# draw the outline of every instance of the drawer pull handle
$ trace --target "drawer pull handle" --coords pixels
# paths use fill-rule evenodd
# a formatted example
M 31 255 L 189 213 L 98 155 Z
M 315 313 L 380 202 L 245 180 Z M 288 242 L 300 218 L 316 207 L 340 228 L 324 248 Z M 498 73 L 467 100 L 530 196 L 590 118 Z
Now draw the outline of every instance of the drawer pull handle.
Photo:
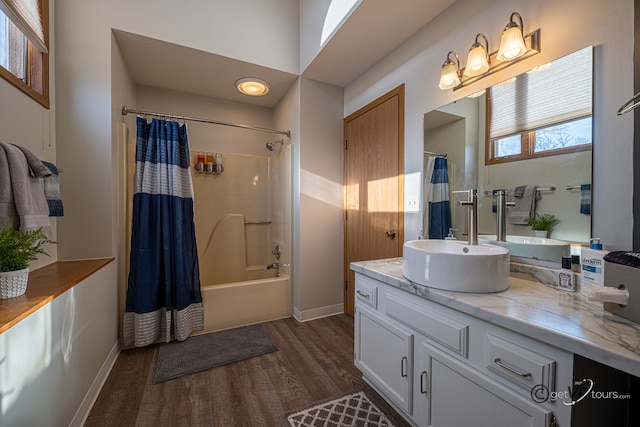
M 360 290 L 357 290 L 357 294 L 368 300 L 370 299 L 370 295 L 365 293 Z
M 406 366 L 406 364 L 408 360 L 407 356 L 403 356 L 401 360 L 401 376 L 403 377 L 407 377 Z
M 426 388 L 426 384 L 428 380 L 428 375 L 426 371 L 423 371 L 420 376 L 420 391 L 421 393 L 426 395 L 428 391 Z M 426 377 L 426 381 L 425 379 Z
M 497 365 L 521 377 L 528 378 L 532 377 L 532 373 L 523 373 L 503 363 L 500 358 L 496 358 L 494 361 Z

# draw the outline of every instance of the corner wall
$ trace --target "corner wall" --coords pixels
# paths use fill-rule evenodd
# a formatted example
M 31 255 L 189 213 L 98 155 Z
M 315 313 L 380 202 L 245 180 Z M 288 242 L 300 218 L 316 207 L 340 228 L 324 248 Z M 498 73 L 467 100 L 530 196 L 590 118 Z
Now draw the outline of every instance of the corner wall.
M 342 107 L 343 103 L 343 89 L 331 85 L 302 78 L 300 82 L 300 125 L 301 131 L 299 175 L 299 228 L 304 237 L 299 240 L 299 252 L 295 258 L 298 265 L 298 274 L 295 279 L 295 286 L 298 290 L 298 300 L 294 306 L 294 314 L 300 321 L 343 312 L 343 291 L 344 287 L 343 260 L 344 245 L 343 172 L 343 160 L 344 148 L 342 131 L 343 125 Z

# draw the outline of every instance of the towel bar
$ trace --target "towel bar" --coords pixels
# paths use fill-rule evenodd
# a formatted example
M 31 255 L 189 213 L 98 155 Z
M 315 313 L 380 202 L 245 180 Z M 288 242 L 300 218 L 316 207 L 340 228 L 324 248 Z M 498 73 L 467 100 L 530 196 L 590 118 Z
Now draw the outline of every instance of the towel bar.
M 540 191 L 556 191 L 556 187 L 554 186 L 550 186 L 548 187 L 539 187 L 535 190 Z M 492 196 L 495 190 L 485 190 L 483 193 L 484 196 Z

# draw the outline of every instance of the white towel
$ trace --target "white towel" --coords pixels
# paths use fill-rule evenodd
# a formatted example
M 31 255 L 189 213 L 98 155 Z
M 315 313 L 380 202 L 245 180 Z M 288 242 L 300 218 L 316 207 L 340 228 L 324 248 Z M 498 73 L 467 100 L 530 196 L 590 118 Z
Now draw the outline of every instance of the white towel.
M 2 168 L 2 184 L 0 184 L 0 220 L 6 221 L 15 209 L 19 218 L 19 228 L 23 230 L 36 230 L 40 228 L 49 239 L 53 239 L 53 232 L 49 218 L 49 208 L 44 193 L 43 178 L 31 176 L 30 166 L 23 152 L 24 148 L 19 148 L 11 144 L 0 142 L 0 148 L 3 152 L 0 157 L 4 157 L 0 166 L 5 163 L 7 168 Z M 9 179 L 5 180 L 7 174 Z M 14 226 L 18 225 L 14 221 Z
M 535 215 L 536 203 L 541 197 L 540 193 L 535 185 L 527 185 L 524 189 L 521 197 L 514 197 L 515 190 L 510 188 L 507 192 L 507 200 L 515 203 L 515 206 L 510 207 L 508 210 L 508 215 L 509 223 L 513 224 L 526 225 L 528 219 L 533 217 Z

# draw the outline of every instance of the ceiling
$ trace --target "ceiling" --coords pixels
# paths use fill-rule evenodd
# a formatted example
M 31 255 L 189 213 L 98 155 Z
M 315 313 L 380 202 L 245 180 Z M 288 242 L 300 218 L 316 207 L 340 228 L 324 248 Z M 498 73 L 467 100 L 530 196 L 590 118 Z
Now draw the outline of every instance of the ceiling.
M 136 84 L 156 87 L 271 108 L 275 106 L 299 76 L 294 74 L 135 34 L 114 29 L 114 36 Z M 400 1 L 364 0 L 327 43 L 307 68 L 301 73 L 304 77 L 343 87 L 347 85 L 385 56 L 452 4 L 456 0 L 406 0 Z M 271 90 L 265 97 L 250 97 L 235 91 L 234 83 L 239 77 L 258 76 L 270 83 Z M 189 67 L 184 64 L 195 64 Z

